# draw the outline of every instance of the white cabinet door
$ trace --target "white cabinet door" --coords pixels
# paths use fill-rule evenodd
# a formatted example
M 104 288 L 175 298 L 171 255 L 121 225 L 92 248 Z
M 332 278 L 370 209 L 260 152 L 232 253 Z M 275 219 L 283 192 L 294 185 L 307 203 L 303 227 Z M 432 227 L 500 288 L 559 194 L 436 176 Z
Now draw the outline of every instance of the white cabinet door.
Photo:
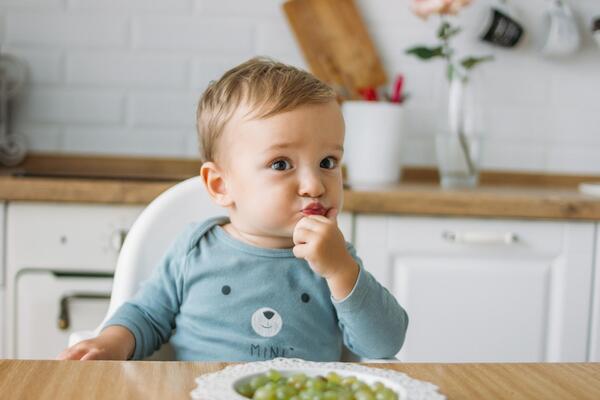
M 5 268 L 4 259 L 5 261 L 4 253 L 4 249 L 5 239 L 4 235 L 5 229 L 5 216 L 6 206 L 4 202 L 0 202 L 0 359 L 5 358 L 4 345 L 4 332 L 6 328 L 5 315 L 4 306 L 5 308 L 5 291 L 4 284 Z
M 592 315 L 590 335 L 590 344 L 589 361 L 594 362 L 600 362 L 600 223 L 596 223 L 596 237 L 594 269 L 593 300 L 592 311 L 591 315 Z
M 408 312 L 410 320 L 404 347 L 398 355 L 401 360 L 411 362 L 488 362 L 586 361 L 588 340 L 594 229 L 593 223 L 566 222 L 358 216 L 356 220 L 356 247 L 367 269 L 392 292 Z
M 347 242 L 353 243 L 353 226 L 352 228 L 353 220 L 353 215 L 349 213 L 343 212 L 338 215 L 337 220 L 338 226 L 344 237 Z

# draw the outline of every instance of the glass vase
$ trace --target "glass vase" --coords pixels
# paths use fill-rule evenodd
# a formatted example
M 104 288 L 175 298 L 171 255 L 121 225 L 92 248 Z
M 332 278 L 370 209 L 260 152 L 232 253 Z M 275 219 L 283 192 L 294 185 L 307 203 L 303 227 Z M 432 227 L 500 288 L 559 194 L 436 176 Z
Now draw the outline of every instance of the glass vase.
M 441 186 L 446 189 L 459 188 L 471 188 L 477 186 L 479 179 L 480 156 L 483 119 L 483 107 L 481 101 L 481 79 L 477 74 L 463 75 L 454 74 L 449 80 L 447 112 L 440 122 L 435 142 L 436 154 Z

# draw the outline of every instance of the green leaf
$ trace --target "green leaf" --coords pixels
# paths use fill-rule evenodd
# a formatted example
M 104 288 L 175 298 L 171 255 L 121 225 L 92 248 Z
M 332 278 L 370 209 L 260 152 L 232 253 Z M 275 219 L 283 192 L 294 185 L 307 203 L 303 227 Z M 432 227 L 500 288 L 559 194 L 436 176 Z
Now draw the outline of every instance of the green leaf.
M 406 50 L 406 53 L 414 55 L 421 59 L 426 60 L 436 57 L 444 57 L 443 51 L 443 47 L 439 46 L 440 47 L 430 47 L 432 48 L 421 46 L 417 46 Z
M 482 57 L 467 57 L 462 60 L 461 59 L 461 64 L 466 70 L 470 70 L 471 69 L 477 65 L 483 62 L 491 61 L 495 58 L 492 56 L 484 56 Z
M 457 27 L 452 27 L 448 22 L 444 21 L 440 26 L 438 30 L 437 35 L 439 39 L 446 40 L 457 34 L 461 31 L 461 28 Z

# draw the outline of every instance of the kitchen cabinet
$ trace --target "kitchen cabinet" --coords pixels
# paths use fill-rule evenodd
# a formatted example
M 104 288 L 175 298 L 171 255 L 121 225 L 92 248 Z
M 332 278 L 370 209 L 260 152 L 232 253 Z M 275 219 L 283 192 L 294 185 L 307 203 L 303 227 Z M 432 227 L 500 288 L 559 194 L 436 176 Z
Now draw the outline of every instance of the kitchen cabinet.
M 101 322 L 107 309 L 113 274 L 121 244 L 129 228 L 144 207 L 137 206 L 12 202 L 7 207 L 6 219 L 6 278 L 5 331 L 6 339 L 5 356 L 12 358 L 53 358 L 66 346 L 68 334 L 77 330 L 92 330 Z
M 5 319 L 4 307 L 5 303 L 5 287 L 4 282 L 5 270 L 4 259 L 5 261 L 4 253 L 4 249 L 5 239 L 4 235 L 5 229 L 5 222 L 6 202 L 0 202 L 0 359 L 4 358 L 4 341 Z
M 590 302 L 595 233 L 595 224 L 591 222 L 534 221 L 358 215 L 355 220 L 355 244 L 364 264 L 407 310 L 410 320 L 405 344 L 397 357 L 406 362 L 499 362 L 586 361 L 588 349 Z
M 600 223 L 596 223 L 595 253 L 595 263 L 594 274 L 592 303 L 591 321 L 590 338 L 589 361 L 596 362 L 600 362 Z

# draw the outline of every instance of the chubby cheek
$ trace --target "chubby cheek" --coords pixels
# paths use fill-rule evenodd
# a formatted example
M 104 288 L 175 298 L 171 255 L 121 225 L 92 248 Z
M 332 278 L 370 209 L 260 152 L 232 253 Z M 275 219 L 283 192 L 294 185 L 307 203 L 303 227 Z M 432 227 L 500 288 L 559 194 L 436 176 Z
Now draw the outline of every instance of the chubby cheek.
M 267 182 L 262 182 L 257 186 L 255 186 L 246 192 L 242 199 L 243 206 L 239 209 L 246 215 L 252 215 L 255 224 L 270 228 L 281 228 L 286 226 L 290 222 L 290 218 L 296 211 L 296 201 L 294 192 L 282 185 L 277 185 Z

